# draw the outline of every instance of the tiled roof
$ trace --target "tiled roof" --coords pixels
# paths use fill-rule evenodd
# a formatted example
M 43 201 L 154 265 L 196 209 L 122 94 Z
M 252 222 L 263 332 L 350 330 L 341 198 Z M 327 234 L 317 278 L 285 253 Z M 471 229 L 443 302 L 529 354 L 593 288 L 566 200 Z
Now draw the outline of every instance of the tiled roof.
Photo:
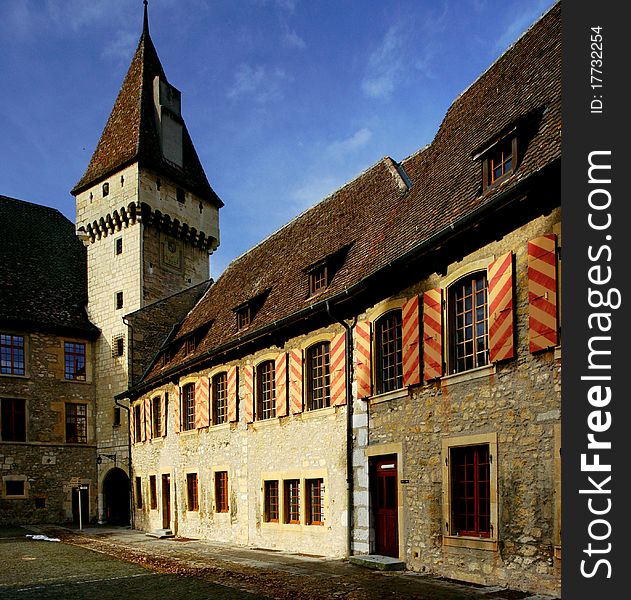
M 168 82 L 147 28 L 145 27 L 115 103 L 87 169 L 71 192 L 75 195 L 108 176 L 120 168 L 136 161 L 143 167 L 150 168 L 164 175 L 205 199 L 221 207 L 222 203 L 209 184 L 185 125 L 183 125 L 183 168 L 179 168 L 163 158 L 160 143 L 157 123 L 154 115 L 153 82 L 155 75 Z
M 74 225 L 56 209 L 29 203 L 0 195 L 0 301 L 0 325 L 21 330 L 58 330 L 93 337 L 99 332 L 89 321 L 85 309 L 87 293 L 86 250 L 75 234 Z
M 224 273 L 185 319 L 175 339 L 181 338 L 208 323 L 213 322 L 193 357 L 176 354 L 169 365 L 161 368 L 157 364 L 145 379 L 148 384 L 194 361 L 204 359 L 237 344 L 245 336 L 274 328 L 291 319 L 308 318 L 312 304 L 340 296 L 403 257 L 493 202 L 559 159 L 561 151 L 560 2 L 553 7 L 464 92 L 451 105 L 431 145 L 402 161 L 401 166 L 412 185 L 408 190 L 395 162 L 387 157 L 231 263 Z M 520 132 L 519 160 L 515 173 L 500 184 L 484 192 L 482 186 L 480 151 L 515 126 Z M 345 260 L 325 291 L 310 300 L 305 269 L 345 246 L 349 247 Z M 233 309 L 268 289 L 269 293 L 246 332 L 237 331 Z

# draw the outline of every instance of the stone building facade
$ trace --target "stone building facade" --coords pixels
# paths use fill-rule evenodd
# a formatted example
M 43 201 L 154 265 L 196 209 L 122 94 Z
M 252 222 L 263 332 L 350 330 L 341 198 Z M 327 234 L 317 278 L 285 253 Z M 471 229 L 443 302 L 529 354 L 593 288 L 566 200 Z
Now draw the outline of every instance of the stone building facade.
M 555 6 L 453 102 L 432 144 L 398 163 L 387 157 L 233 262 L 145 361 L 147 368 L 123 396 L 130 399 L 135 519 L 138 527 L 261 547 L 337 556 L 373 553 L 399 557 L 411 569 L 468 581 L 556 593 L 560 587 L 560 241 L 560 5 Z
M 2 483 L 0 494 L 0 523 L 4 525 L 45 522 L 87 522 L 94 517 L 96 502 L 96 433 L 94 381 L 94 342 L 99 332 L 89 321 L 85 312 L 85 251 L 75 236 L 73 224 L 55 210 L 0 195 L 0 234 L 3 256 L 0 267 L 0 279 L 4 282 L 0 291 L 0 464 Z

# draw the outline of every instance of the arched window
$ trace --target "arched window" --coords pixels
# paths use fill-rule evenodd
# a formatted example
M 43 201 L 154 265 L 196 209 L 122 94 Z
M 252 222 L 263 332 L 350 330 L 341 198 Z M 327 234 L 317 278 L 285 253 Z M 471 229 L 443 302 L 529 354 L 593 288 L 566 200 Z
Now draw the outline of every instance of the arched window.
M 222 424 L 227 422 L 227 409 L 228 405 L 227 398 L 227 372 L 221 372 L 212 377 L 212 404 L 213 424 Z
M 450 372 L 457 373 L 478 367 L 488 365 L 488 327 L 487 294 L 487 281 L 485 272 L 478 272 L 461 279 L 450 286 L 449 291 L 450 358 Z
M 256 374 L 257 383 L 256 386 L 256 420 L 262 420 L 275 417 L 275 364 L 273 360 L 261 362 L 257 367 Z
M 403 387 L 402 366 L 402 313 L 399 309 L 388 312 L 375 322 L 375 352 L 376 390 L 377 394 L 389 392 Z
M 314 410 L 330 406 L 330 342 L 321 342 L 313 345 L 307 351 L 307 410 Z

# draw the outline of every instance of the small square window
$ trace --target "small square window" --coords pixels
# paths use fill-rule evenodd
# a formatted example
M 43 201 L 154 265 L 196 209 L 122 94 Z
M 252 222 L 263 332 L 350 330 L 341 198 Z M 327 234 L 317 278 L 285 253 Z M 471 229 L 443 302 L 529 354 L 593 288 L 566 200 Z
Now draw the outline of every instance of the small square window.
M 237 319 L 237 329 L 242 330 L 246 328 L 250 325 L 251 321 L 251 309 L 249 305 L 241 308 L 236 311 Z
M 39 497 L 35 498 L 35 508 L 38 509 L 42 509 L 46 508 L 46 499 L 43 497 Z
M 116 309 L 119 310 L 123 308 L 123 293 L 122 291 L 118 291 L 115 297 L 115 301 Z
M 513 136 L 500 142 L 495 145 L 486 153 L 483 164 L 483 183 L 484 189 L 491 187 L 501 180 L 512 174 L 516 166 L 517 154 L 517 138 Z
M 328 286 L 328 273 L 326 265 L 322 265 L 312 270 L 309 274 L 309 291 L 310 295 L 314 295 L 323 290 Z
M 6 496 L 25 496 L 25 480 L 10 480 L 6 479 L 5 482 L 5 492 Z
M 120 237 L 115 240 L 115 255 L 121 255 L 123 251 L 123 241 L 122 237 Z

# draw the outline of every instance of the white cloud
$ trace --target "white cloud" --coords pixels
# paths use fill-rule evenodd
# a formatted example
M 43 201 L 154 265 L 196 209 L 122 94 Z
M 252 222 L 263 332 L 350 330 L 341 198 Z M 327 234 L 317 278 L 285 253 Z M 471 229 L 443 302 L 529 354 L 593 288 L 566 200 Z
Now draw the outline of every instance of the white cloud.
M 283 96 L 282 84 L 287 78 L 285 72 L 278 67 L 271 69 L 261 65 L 253 66 L 246 64 L 242 64 L 237 70 L 234 77 L 234 82 L 231 88 L 227 91 L 227 96 L 232 99 L 244 96 L 251 96 L 258 104 L 264 104 L 268 102 L 281 99 Z
M 307 46 L 305 42 L 294 30 L 286 30 L 282 38 L 282 42 L 283 46 L 287 48 L 292 48 L 303 49 Z
M 102 54 L 104 57 L 113 59 L 119 61 L 129 61 L 135 49 L 135 47 L 138 41 L 138 33 L 129 31 L 119 31 L 116 35 L 103 49 Z
M 390 98 L 401 75 L 403 67 L 401 57 L 401 51 L 404 37 L 398 26 L 394 25 L 387 30 L 380 44 L 369 57 L 364 78 L 362 82 L 362 90 L 369 97 L 386 99 Z
M 312 206 L 338 189 L 344 184 L 344 180 L 338 176 L 330 175 L 313 175 L 302 182 L 300 186 L 296 188 L 290 193 L 290 197 L 295 203 L 297 210 L 301 211 Z
M 365 146 L 372 139 L 372 131 L 365 127 L 358 130 L 353 134 L 347 138 L 335 141 L 328 146 L 327 151 L 334 156 L 340 157 L 356 151 Z

